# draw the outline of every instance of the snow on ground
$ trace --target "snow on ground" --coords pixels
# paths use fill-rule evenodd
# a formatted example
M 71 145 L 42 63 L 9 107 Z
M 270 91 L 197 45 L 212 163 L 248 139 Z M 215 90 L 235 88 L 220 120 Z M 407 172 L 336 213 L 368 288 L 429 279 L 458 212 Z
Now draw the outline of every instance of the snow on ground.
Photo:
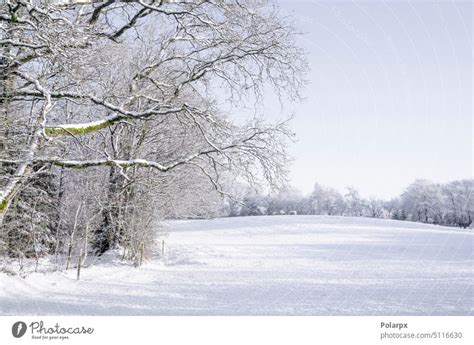
M 205 220 L 170 221 L 164 224 L 169 234 L 165 239 L 165 254 L 162 258 L 159 246 L 148 261 L 137 269 L 112 254 L 82 270 L 82 280 L 75 281 L 75 270 L 29 274 L 25 279 L 0 272 L 0 314 L 71 315 L 473 315 L 473 245 L 474 233 L 463 230 L 415 223 L 376 219 L 308 216 L 272 216 L 268 217 L 248 217 Z

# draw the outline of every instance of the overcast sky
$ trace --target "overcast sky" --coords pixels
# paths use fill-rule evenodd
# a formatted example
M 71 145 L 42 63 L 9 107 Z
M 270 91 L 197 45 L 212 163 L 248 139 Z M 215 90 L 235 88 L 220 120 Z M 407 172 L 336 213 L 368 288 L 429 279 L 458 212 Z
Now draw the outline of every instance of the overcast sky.
M 313 1 L 293 2 L 281 1 L 283 10 L 293 13 L 299 28 L 306 33 L 300 40 L 307 52 L 311 68 L 305 102 L 292 106 L 296 116 L 293 126 L 299 140 L 291 149 L 296 159 L 291 171 L 292 184 L 304 192 L 311 192 L 315 181 L 342 190 L 349 185 L 355 186 L 366 196 L 392 197 L 398 195 L 413 179 L 422 178 L 440 182 L 472 177 L 473 166 L 472 139 L 473 128 L 472 99 L 472 20 L 473 10 L 471 2 L 383 1 L 348 2 L 334 1 L 329 2 Z

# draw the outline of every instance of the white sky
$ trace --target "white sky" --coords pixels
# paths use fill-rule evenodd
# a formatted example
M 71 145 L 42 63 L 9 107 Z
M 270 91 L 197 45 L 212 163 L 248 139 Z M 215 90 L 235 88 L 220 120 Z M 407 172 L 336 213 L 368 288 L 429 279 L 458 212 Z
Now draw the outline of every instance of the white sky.
M 439 182 L 472 177 L 473 166 L 472 137 L 473 130 L 472 97 L 472 24 L 473 6 L 470 1 L 432 3 L 425 1 L 401 2 L 397 1 L 331 2 L 310 1 L 302 2 L 281 1 L 282 9 L 293 14 L 300 29 L 306 33 L 299 41 L 307 51 L 311 69 L 305 101 L 301 104 L 288 106 L 286 111 L 294 110 L 296 117 L 292 124 L 299 140 L 291 149 L 295 159 L 291 172 L 292 184 L 305 193 L 311 192 L 315 182 L 342 190 L 349 185 L 356 186 L 364 196 L 391 197 L 397 195 L 415 178 L 424 178 Z

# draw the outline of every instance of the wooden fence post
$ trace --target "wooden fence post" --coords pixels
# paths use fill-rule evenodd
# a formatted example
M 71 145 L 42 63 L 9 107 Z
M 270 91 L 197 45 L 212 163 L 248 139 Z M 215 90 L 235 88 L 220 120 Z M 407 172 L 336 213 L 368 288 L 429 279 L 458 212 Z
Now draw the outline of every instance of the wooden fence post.
M 142 265 L 144 253 L 144 243 L 141 244 L 140 255 L 140 266 Z

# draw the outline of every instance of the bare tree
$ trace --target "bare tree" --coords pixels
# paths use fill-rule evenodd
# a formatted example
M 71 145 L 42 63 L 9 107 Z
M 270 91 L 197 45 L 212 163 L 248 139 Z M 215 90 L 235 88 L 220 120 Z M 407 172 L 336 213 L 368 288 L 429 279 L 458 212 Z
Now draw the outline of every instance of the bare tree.
M 451 182 L 443 186 L 442 190 L 444 195 L 443 202 L 444 206 L 443 207 L 446 211 L 446 217 L 445 222 L 451 225 L 455 225 L 466 228 L 472 225 L 474 212 L 474 180 L 462 180 Z
M 367 203 L 367 207 L 369 216 L 373 218 L 381 218 L 383 215 L 384 208 L 384 204 L 383 200 L 374 197 L 370 197 Z
M 347 191 L 345 195 L 344 196 L 344 200 L 346 204 L 347 209 L 346 210 L 347 214 L 351 216 L 362 216 L 364 207 L 364 202 L 363 198 L 359 194 L 358 190 L 353 187 L 346 187 Z
M 312 208 L 313 214 L 322 215 L 342 215 L 344 212 L 346 207 L 343 198 L 337 190 L 330 188 L 323 187 L 317 183 L 316 183 L 313 191 L 310 197 Z
M 109 172 L 101 230 L 113 223 L 114 230 L 106 233 L 107 238 L 120 236 L 120 219 L 134 218 L 124 205 L 139 199 L 140 181 L 149 180 L 149 171 L 161 178 L 175 174 L 200 174 L 222 195 L 228 194 L 222 181 L 222 174 L 240 175 L 252 183 L 264 180 L 271 184 L 277 184 L 286 171 L 286 139 L 291 135 L 286 122 L 267 123 L 261 113 L 237 120 L 219 107 L 219 99 L 237 105 L 247 98 L 257 101 L 264 97 L 264 90 L 271 88 L 278 97 L 298 98 L 303 83 L 302 74 L 306 67 L 301 51 L 295 44 L 296 32 L 289 21 L 281 16 L 276 8 L 252 2 L 226 1 L 100 1 L 75 0 L 71 1 L 7 0 L 0 13 L 0 27 L 2 82 L 2 114 L 7 114 L 2 121 L 1 146 L 0 225 L 13 199 L 36 172 L 33 167 L 43 170 L 106 167 Z

